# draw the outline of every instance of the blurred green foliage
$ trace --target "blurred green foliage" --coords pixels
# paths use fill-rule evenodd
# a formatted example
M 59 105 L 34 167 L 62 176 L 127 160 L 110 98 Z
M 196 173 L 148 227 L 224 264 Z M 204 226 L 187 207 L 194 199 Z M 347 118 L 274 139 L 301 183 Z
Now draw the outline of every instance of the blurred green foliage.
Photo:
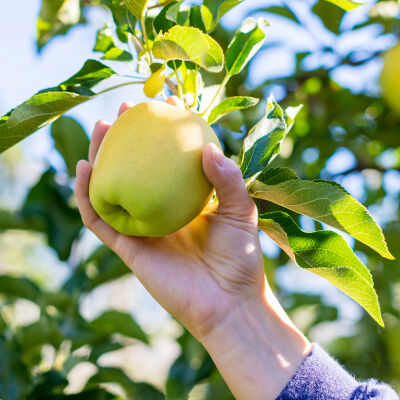
M 88 139 L 82 127 L 73 118 L 63 117 L 52 126 L 51 132 L 57 150 L 66 162 L 62 171 L 51 166 L 30 189 L 21 207 L 16 210 L 0 209 L 0 230 L 6 234 L 12 230 L 38 232 L 46 238 L 47 245 L 70 267 L 70 274 L 61 287 L 52 291 L 25 278 L 5 275 L 0 276 L 0 345 L 2 357 L 0 364 L 0 398 L 9 400 L 82 399 L 187 399 L 222 400 L 233 398 L 202 346 L 186 330 L 176 341 L 182 352 L 172 365 L 163 391 L 143 382 L 135 382 L 122 368 L 101 366 L 98 361 L 101 355 L 122 349 L 134 340 L 150 346 L 153 340 L 130 314 L 109 309 L 89 323 L 82 315 L 80 307 L 84 298 L 95 289 L 118 279 L 130 272 L 117 256 L 102 245 L 77 264 L 72 249 L 82 241 L 82 224 L 72 196 L 74 164 L 87 153 Z M 378 95 L 368 90 L 355 93 L 338 85 L 332 78 L 335 71 L 344 66 L 351 68 L 355 77 L 358 69 L 380 58 L 383 49 L 355 48 L 338 53 L 337 46 L 321 42 L 316 48 L 303 49 L 295 54 L 296 66 L 294 74 L 270 79 L 255 87 L 249 78 L 252 63 L 230 81 L 227 88 L 228 95 L 252 96 L 263 98 L 278 88 L 284 106 L 304 104 L 282 153 L 274 162 L 294 168 L 301 178 L 321 178 L 344 182 L 350 178 L 360 183 L 364 204 L 387 217 L 383 223 L 385 235 L 396 259 L 400 260 L 399 185 L 400 148 L 399 143 L 400 117 L 390 110 Z M 287 256 L 281 252 L 274 257 L 266 257 L 266 272 L 272 286 L 288 312 L 311 338 L 323 328 L 333 332 L 325 348 L 360 379 L 374 377 L 383 380 L 400 390 L 400 262 L 385 260 L 366 247 L 356 244 L 355 249 L 373 273 L 386 327 L 381 329 L 364 311 L 360 319 L 350 322 L 353 328 L 340 330 L 345 321 L 338 310 L 322 296 L 288 289 L 275 277 L 286 268 Z M 345 12 L 326 1 L 302 2 L 303 12 L 298 13 L 298 2 L 293 0 L 252 9 L 250 15 L 278 16 L 312 35 L 331 35 L 334 45 L 373 26 L 377 28 L 377 39 L 389 35 L 400 36 L 399 4 L 395 1 L 377 1 L 370 9 L 369 15 L 361 22 L 344 24 Z M 39 49 L 56 35 L 65 33 L 77 23 L 84 23 L 85 10 L 100 3 L 110 8 L 116 19 L 125 19 L 116 0 L 71 2 L 70 13 L 60 13 L 67 2 L 59 1 L 54 7 L 44 0 L 40 17 L 38 43 Z M 231 116 L 220 120 L 217 130 L 228 155 L 237 155 L 244 135 L 232 131 L 247 131 L 262 114 L 265 103 L 261 102 L 256 108 L 246 111 L 237 111 Z M 64 394 L 70 370 L 83 361 L 97 368 L 80 393 L 72 395 Z M 13 322 L 9 307 L 22 299 L 34 303 L 40 310 L 37 320 L 22 326 Z M 346 148 L 356 160 L 351 167 L 336 173 L 327 168 L 328 160 Z M 218 25 L 213 35 L 225 48 L 233 33 Z M 312 56 L 322 60 L 326 56 L 335 61 L 326 66 L 322 61 L 310 69 L 308 61 Z M 44 363 L 44 350 L 50 346 L 56 355 L 50 366 Z M 263 50 L 267 51 L 275 46 L 289 47 L 288 39 L 284 36 L 281 43 L 266 42 Z M 206 84 L 218 82 L 219 76 L 208 74 Z M 311 18 L 320 23 L 318 32 L 314 31 L 309 22 Z M 120 40 L 129 28 L 126 23 L 117 33 Z M 263 203 L 268 212 L 278 207 Z M 57 21 L 52 30 L 46 24 Z M 83 346 L 89 350 L 83 354 L 79 351 Z M 265 62 L 280 62 L 267 58 Z

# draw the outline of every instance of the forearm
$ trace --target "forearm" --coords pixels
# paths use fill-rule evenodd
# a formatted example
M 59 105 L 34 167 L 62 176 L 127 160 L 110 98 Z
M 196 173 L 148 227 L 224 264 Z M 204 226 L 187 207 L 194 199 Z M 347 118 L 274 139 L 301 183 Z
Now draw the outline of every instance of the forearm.
M 291 322 L 271 293 L 266 292 L 264 296 L 257 302 L 244 302 L 226 319 L 222 325 L 216 327 L 201 341 L 213 359 L 222 376 L 237 400 L 263 400 L 274 399 L 280 394 L 295 372 L 311 350 L 311 344 Z

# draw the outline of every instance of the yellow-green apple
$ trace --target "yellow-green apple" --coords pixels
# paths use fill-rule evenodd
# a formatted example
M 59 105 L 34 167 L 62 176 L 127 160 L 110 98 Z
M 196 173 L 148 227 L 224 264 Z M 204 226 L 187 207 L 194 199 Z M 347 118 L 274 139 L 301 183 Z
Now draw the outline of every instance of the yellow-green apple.
M 93 168 L 89 188 L 90 201 L 98 215 L 118 231 L 128 235 L 158 237 L 177 231 L 197 216 L 209 201 L 214 189 L 205 176 L 202 169 L 202 151 L 205 145 L 211 142 L 220 146 L 218 139 L 209 125 L 199 116 L 188 110 L 157 101 L 149 101 L 137 105 L 124 112 L 109 129 L 100 147 Z

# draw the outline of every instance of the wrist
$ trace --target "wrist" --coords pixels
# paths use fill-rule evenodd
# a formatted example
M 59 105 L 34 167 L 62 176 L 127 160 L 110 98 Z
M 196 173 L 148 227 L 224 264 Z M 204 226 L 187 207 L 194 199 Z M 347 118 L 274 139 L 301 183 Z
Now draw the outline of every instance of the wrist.
M 236 399 L 274 399 L 279 395 L 310 351 L 312 346 L 302 333 L 298 330 L 286 314 L 267 285 L 265 292 L 260 298 L 241 302 L 221 323 L 216 326 L 204 337 L 199 339 L 210 354 Z

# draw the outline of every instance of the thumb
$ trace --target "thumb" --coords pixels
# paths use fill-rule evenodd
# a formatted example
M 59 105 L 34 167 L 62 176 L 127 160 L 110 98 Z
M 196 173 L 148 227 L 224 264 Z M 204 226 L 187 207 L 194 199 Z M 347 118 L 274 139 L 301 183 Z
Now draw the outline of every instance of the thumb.
M 219 203 L 218 212 L 247 222 L 257 222 L 257 209 L 253 201 L 248 194 L 240 169 L 234 161 L 224 156 L 219 147 L 212 143 L 208 143 L 203 150 L 202 163 L 204 172 L 207 178 L 215 187 Z

